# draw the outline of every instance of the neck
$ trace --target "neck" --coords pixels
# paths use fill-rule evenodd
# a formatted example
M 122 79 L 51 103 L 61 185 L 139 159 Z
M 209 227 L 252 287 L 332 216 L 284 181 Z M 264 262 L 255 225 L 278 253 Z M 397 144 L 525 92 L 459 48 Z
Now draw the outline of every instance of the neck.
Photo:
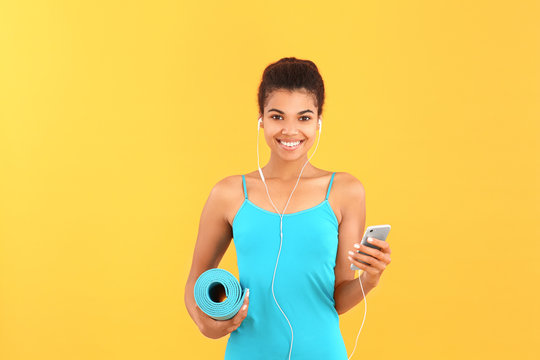
M 311 173 L 314 168 L 309 161 L 306 165 L 308 159 L 307 154 L 304 156 L 296 160 L 285 160 L 271 153 L 269 162 L 262 168 L 266 180 L 267 179 L 278 179 L 281 181 L 286 182 L 294 180 L 297 181 L 303 166 L 302 177 L 306 177 L 306 175 Z

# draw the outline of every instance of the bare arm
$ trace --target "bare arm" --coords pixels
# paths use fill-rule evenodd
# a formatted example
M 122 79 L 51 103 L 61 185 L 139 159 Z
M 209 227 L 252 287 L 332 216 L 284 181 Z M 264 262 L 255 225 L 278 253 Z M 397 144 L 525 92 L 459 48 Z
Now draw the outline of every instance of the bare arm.
M 341 177 L 343 182 L 342 187 L 344 189 L 340 197 L 342 220 L 339 226 L 339 241 L 335 272 L 335 289 L 334 293 L 335 307 L 337 311 L 340 315 L 346 312 L 362 301 L 364 297 L 358 278 L 355 278 L 355 271 L 350 269 L 351 262 L 347 259 L 349 255 L 348 251 L 355 251 L 354 243 L 360 242 L 364 232 L 366 215 L 365 204 L 365 191 L 362 183 L 350 174 Z M 375 287 L 363 281 L 365 295 Z
M 230 191 L 227 190 L 231 184 L 232 177 L 228 177 L 218 182 L 212 189 L 202 211 L 199 226 L 197 240 L 195 245 L 191 268 L 185 287 L 185 306 L 191 317 L 202 333 L 206 336 L 210 337 L 207 332 L 202 316 L 201 310 L 197 307 L 194 296 L 194 286 L 196 281 L 201 274 L 207 270 L 218 267 L 219 264 L 230 244 L 232 236 L 232 230 L 226 218 L 225 210 L 227 202 L 230 201 Z

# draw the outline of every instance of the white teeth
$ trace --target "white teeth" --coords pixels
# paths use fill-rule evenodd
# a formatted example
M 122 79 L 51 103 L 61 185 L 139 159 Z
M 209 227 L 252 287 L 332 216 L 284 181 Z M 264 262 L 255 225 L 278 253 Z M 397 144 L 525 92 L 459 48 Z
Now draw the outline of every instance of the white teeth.
M 292 147 L 297 145 L 302 141 L 290 142 L 285 142 L 280 140 L 280 143 L 284 144 L 284 145 Z

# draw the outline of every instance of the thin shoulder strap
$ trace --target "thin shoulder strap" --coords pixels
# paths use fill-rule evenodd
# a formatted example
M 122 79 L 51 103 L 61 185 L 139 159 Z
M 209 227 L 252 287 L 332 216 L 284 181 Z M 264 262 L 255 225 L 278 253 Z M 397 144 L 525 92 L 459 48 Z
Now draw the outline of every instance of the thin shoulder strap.
M 249 198 L 247 196 L 247 191 L 245 179 L 244 175 L 242 175 L 242 179 L 244 192 L 245 198 L 245 199 Z
M 335 174 L 335 172 L 334 172 L 331 177 L 331 178 L 328 188 L 325 200 L 328 200 L 329 195 L 332 185 Z

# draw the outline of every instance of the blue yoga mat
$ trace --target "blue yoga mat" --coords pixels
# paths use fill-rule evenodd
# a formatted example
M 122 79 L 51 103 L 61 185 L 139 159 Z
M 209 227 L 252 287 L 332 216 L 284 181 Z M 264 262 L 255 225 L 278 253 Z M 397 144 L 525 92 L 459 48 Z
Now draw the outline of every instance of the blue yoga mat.
M 197 304 L 202 311 L 211 317 L 217 320 L 227 320 L 235 316 L 238 312 L 243 304 L 246 293 L 246 291 L 243 291 L 240 284 L 233 274 L 223 269 L 215 268 L 206 271 L 200 275 L 195 284 L 194 289 L 194 297 Z M 218 296 L 222 291 L 224 287 L 226 299 L 218 299 Z

